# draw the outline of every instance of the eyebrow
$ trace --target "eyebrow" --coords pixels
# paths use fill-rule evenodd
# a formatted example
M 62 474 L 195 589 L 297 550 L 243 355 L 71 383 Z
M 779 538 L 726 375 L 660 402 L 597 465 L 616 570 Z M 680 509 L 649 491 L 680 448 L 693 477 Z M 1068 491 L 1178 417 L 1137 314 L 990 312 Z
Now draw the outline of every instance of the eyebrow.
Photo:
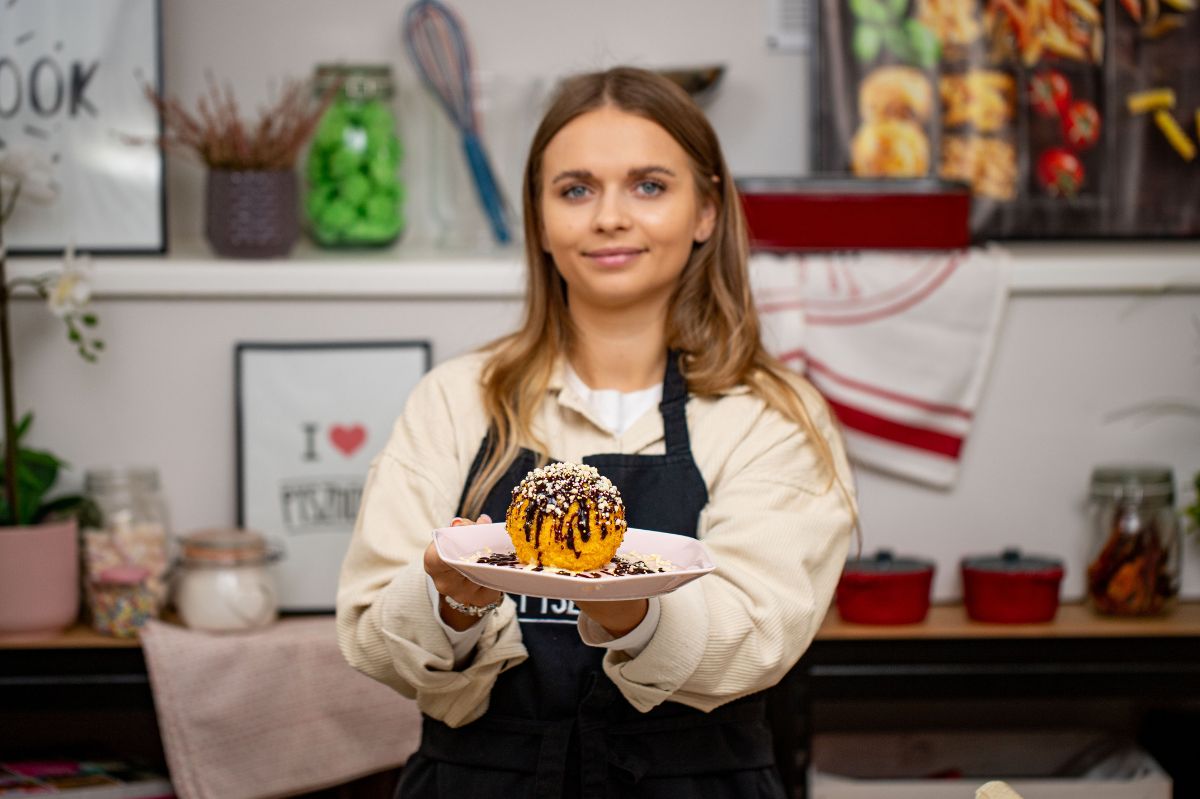
M 676 177 L 675 172 L 665 167 L 656 165 L 645 166 L 633 168 L 628 171 L 627 177 L 633 178 L 644 177 L 648 175 L 661 173 L 671 177 Z M 594 174 L 587 170 L 566 170 L 555 176 L 551 182 L 553 184 L 566 179 L 588 180 L 595 178 Z

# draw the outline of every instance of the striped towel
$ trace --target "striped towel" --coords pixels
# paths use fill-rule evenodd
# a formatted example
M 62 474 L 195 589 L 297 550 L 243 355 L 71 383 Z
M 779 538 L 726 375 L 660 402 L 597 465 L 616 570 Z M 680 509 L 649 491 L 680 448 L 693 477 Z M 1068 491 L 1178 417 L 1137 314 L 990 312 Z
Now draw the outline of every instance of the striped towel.
M 771 353 L 808 377 L 827 399 L 842 424 L 849 455 L 861 464 L 943 489 L 955 484 L 962 453 L 982 391 L 1007 298 L 1009 256 L 995 246 L 964 251 L 911 254 L 872 252 L 811 255 L 755 255 L 751 260 L 752 287 L 763 326 L 764 343 Z
M 217 635 L 152 620 L 142 631 L 141 638 L 173 787 L 180 799 L 251 799 L 286 796 L 317 790 L 402 765 L 420 742 L 421 716 L 415 703 L 350 668 L 341 656 L 336 643 L 334 618 L 330 616 L 285 619 L 261 631 Z

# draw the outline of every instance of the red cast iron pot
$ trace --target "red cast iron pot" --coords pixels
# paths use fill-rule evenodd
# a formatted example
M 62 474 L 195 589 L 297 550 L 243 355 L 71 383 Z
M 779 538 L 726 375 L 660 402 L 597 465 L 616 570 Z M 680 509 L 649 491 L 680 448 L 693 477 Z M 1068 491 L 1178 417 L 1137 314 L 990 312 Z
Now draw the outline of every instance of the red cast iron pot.
M 908 624 L 920 622 L 926 617 L 930 603 L 930 591 L 935 568 L 932 562 L 908 558 L 895 558 L 890 551 L 881 550 L 872 558 L 855 558 L 847 561 L 836 591 L 837 604 L 840 617 L 848 622 L 868 624 Z
M 1059 601 L 1059 590 L 1064 571 L 1061 561 L 1051 558 L 1022 555 L 1018 549 L 1008 549 L 997 555 L 978 556 L 964 558 L 961 563 L 965 605 L 968 616 L 977 621 L 1004 623 L 1034 623 L 1051 621 L 1057 612 Z

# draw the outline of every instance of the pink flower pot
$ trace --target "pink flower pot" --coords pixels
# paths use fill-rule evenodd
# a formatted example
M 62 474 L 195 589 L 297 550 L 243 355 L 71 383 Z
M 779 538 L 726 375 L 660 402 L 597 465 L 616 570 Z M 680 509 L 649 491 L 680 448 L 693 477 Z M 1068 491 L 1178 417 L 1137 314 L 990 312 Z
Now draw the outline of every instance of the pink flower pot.
M 73 520 L 30 526 L 0 527 L 0 637 L 53 637 L 75 623 L 79 610 L 79 563 L 77 523 Z

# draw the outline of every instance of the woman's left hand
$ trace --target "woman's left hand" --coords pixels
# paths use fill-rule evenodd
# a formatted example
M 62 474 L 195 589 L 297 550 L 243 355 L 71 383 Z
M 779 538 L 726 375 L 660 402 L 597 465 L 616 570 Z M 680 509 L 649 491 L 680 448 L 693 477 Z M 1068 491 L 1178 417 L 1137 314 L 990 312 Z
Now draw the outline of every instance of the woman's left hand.
M 576 607 L 600 625 L 615 638 L 620 638 L 629 633 L 641 623 L 645 617 L 648 609 L 648 600 L 643 599 L 616 601 L 575 601 Z

